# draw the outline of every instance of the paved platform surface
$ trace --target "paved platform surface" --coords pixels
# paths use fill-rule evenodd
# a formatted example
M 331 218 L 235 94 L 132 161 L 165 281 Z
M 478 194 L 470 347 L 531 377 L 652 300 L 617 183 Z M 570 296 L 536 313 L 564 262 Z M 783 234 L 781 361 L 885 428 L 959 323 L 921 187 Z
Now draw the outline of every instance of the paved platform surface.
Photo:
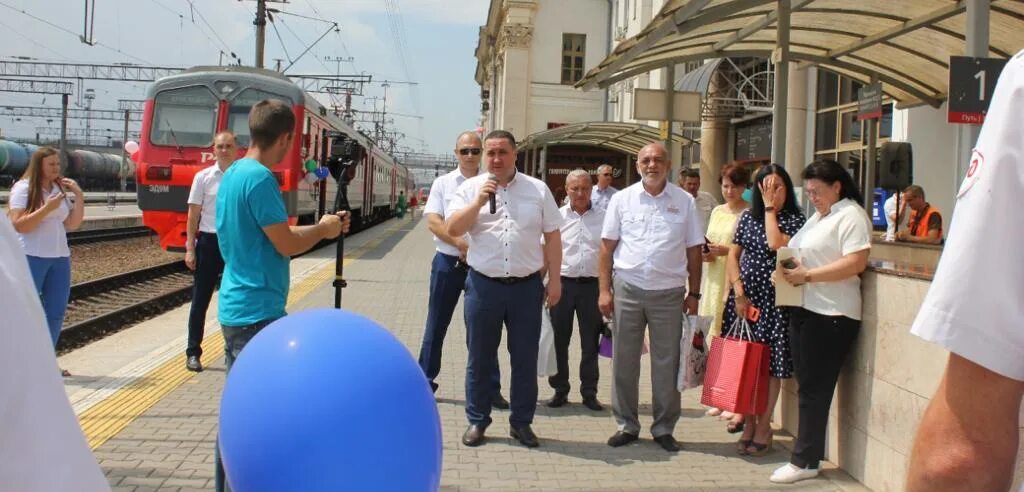
M 704 416 L 695 391 L 683 394 L 684 413 L 674 435 L 683 442 L 683 451 L 677 454 L 664 453 L 646 433 L 651 421 L 649 359 L 645 356 L 641 384 L 641 422 L 645 432 L 639 442 L 615 450 L 604 443 L 616 428 L 609 409 L 595 413 L 580 405 L 576 379 L 570 405 L 557 410 L 540 406 L 533 426 L 541 439 L 540 448 L 529 450 L 508 439 L 507 411 L 495 411 L 488 442 L 480 448 L 465 448 L 459 441 L 466 424 L 463 408 L 466 350 L 460 305 L 446 341 L 437 402 L 443 425 L 444 459 L 442 491 L 557 490 L 600 491 L 787 490 L 856 490 L 860 487 L 841 471 L 828 468 L 823 477 L 791 486 L 775 486 L 766 480 L 773 469 L 787 461 L 786 437 L 777 437 L 776 450 L 762 458 L 741 458 L 734 453 L 734 436 L 726 433 L 722 422 Z M 185 373 L 178 385 L 140 412 L 129 409 L 113 411 L 131 421 L 111 437 L 96 440 L 92 430 L 86 433 L 115 492 L 213 490 L 213 452 L 220 394 L 225 374 L 221 356 L 209 352 L 222 351 L 219 333 L 211 333 L 204 344 L 208 369 L 197 375 Z M 419 350 L 426 310 L 426 296 L 433 246 L 424 222 L 388 222 L 389 233 L 366 245 L 345 269 L 349 285 L 342 304 L 387 326 L 416 354 Z M 298 291 L 290 302 L 289 311 L 333 305 L 333 288 L 314 274 L 305 283 L 314 287 L 293 286 Z M 610 395 L 610 362 L 602 358 L 599 398 L 608 403 Z M 508 388 L 508 356 L 501 348 L 504 388 Z M 183 372 L 181 359 L 172 359 L 167 370 Z M 540 398 L 548 398 L 552 391 L 542 379 Z M 578 367 L 578 344 L 574 347 L 571 367 Z

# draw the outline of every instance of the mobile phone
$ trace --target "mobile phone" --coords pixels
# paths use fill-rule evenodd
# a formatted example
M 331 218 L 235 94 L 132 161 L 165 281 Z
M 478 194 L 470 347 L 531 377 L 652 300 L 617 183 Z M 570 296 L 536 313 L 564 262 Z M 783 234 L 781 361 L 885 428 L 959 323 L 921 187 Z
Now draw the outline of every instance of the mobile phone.
M 703 253 L 708 254 L 710 253 L 710 249 L 709 246 L 710 240 L 705 235 L 705 242 L 702 246 L 702 249 Z
M 797 267 L 797 262 L 792 258 L 788 258 L 783 260 L 779 263 L 786 269 L 793 269 Z
M 750 304 L 746 311 L 746 319 L 752 322 L 758 322 L 760 315 L 760 309 L 756 308 L 753 304 Z
M 70 209 L 74 206 L 70 200 L 70 197 L 65 189 L 61 183 L 64 178 L 63 176 L 58 176 L 54 181 L 54 183 L 60 191 L 60 192 L 64 194 L 64 200 L 66 204 Z

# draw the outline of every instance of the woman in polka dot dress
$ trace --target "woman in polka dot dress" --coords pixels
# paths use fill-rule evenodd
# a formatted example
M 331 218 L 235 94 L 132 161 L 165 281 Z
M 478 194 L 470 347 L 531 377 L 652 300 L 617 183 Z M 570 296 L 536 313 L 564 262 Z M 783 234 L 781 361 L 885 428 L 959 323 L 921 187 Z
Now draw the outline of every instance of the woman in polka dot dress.
M 750 305 L 761 311 L 758 319 L 750 324 L 756 338 L 770 347 L 770 369 L 769 400 L 767 410 L 763 415 L 746 416 L 743 434 L 738 444 L 739 454 L 762 455 L 770 449 L 772 436 L 771 419 L 781 386 L 781 380 L 792 377 L 793 367 L 788 334 L 788 314 L 785 308 L 775 307 L 775 288 L 770 279 L 775 269 L 777 249 L 786 245 L 790 239 L 804 224 L 805 218 L 798 208 L 791 179 L 783 167 L 773 164 L 761 167 L 756 176 L 751 209 L 743 213 L 740 218 L 727 261 L 727 277 L 731 287 L 723 315 L 723 332 L 731 327 L 739 313 L 746 313 Z

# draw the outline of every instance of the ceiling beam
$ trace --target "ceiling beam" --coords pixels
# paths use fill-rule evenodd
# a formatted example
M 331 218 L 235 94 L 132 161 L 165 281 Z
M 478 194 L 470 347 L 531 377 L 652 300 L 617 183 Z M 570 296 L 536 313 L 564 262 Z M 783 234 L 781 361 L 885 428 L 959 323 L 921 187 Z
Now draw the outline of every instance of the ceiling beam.
M 778 10 L 773 10 L 754 23 L 748 25 L 732 34 L 727 38 L 720 41 L 713 46 L 713 51 L 720 51 L 738 42 L 775 23 L 778 17 Z M 791 7 L 791 12 L 795 12 L 815 0 L 797 0 Z
M 966 0 L 961 0 L 953 4 L 933 11 L 923 16 L 907 20 L 901 24 L 865 37 L 861 40 L 828 52 L 827 57 L 832 58 L 838 58 L 897 37 L 963 13 L 966 8 Z

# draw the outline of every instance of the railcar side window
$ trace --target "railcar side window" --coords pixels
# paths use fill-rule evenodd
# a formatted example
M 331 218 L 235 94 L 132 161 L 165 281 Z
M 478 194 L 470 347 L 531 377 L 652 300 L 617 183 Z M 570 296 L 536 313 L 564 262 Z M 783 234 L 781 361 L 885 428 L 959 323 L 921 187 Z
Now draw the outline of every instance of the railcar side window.
M 248 121 L 249 112 L 254 105 L 263 100 L 269 99 L 280 100 L 292 106 L 293 102 L 290 99 L 284 96 L 253 88 L 249 88 L 238 93 L 230 102 L 228 120 L 227 125 L 229 130 L 235 133 L 238 146 L 245 148 L 249 147 L 250 141 L 250 135 Z
M 212 145 L 216 121 L 217 99 L 206 87 L 187 87 L 159 92 L 155 97 L 154 119 L 150 136 L 151 142 L 156 145 L 180 147 L 207 147 Z

